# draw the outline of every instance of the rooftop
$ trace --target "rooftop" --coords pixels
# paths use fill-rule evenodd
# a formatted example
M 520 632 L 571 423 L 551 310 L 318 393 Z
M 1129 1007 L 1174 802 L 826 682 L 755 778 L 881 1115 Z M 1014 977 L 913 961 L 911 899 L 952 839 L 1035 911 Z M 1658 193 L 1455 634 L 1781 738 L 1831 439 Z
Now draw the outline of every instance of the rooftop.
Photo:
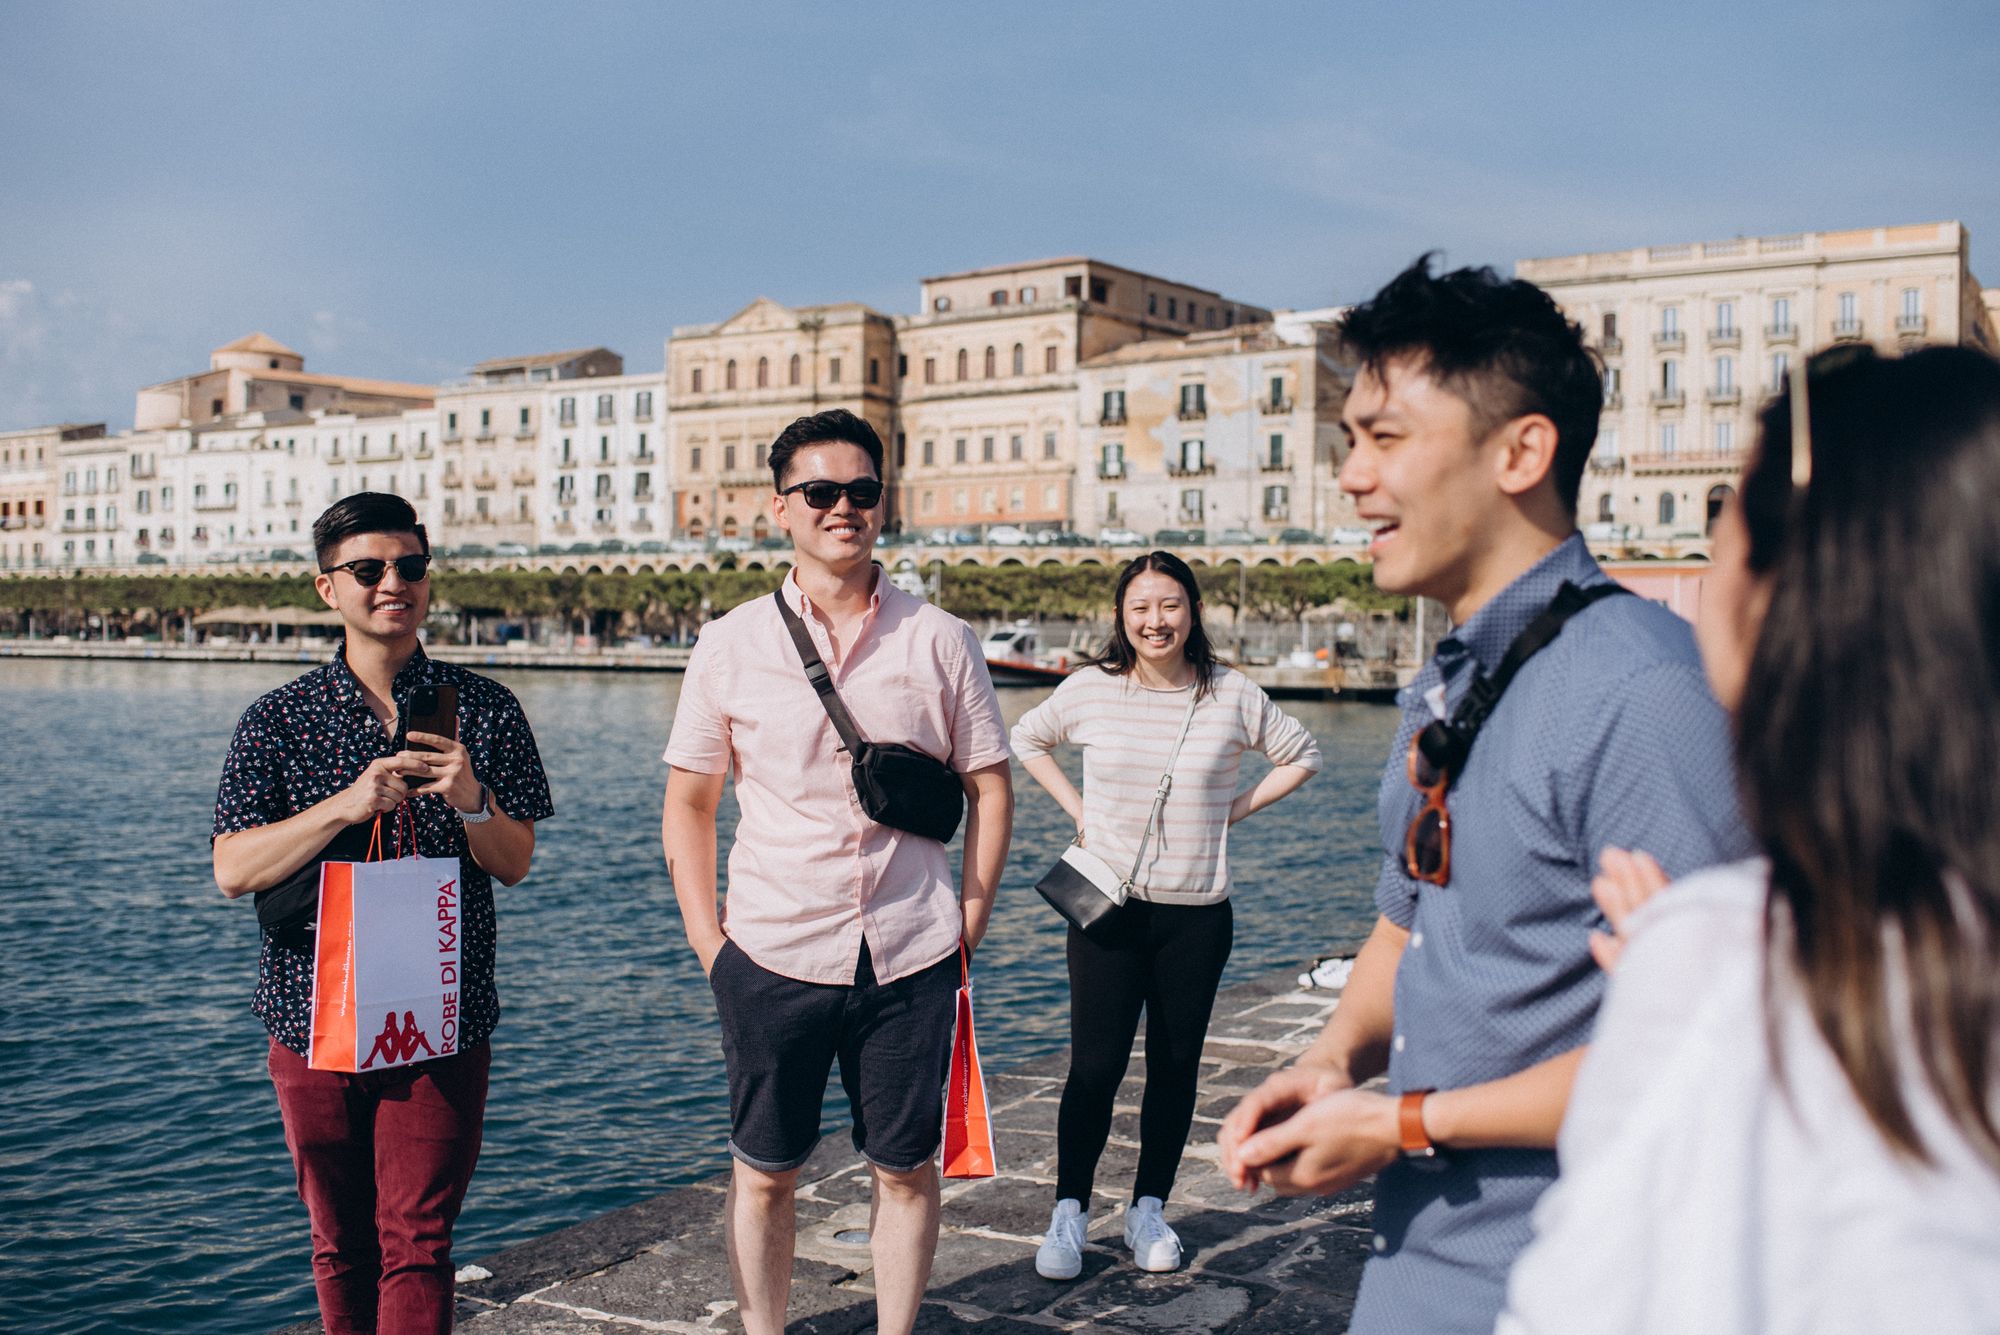
M 514 368 L 526 368 L 560 365 L 586 357 L 594 353 L 612 353 L 610 349 L 597 346 L 536 354 L 526 356 L 493 358 L 477 363 L 470 369 L 475 374 Z
M 249 352 L 273 355 L 300 356 L 296 351 L 287 347 L 267 334 L 258 331 L 223 345 L 213 351 L 220 352 Z
M 1813 261 L 1868 258 L 1884 254 L 1949 253 L 1963 250 L 1966 230 L 1956 220 L 1836 231 L 1802 232 L 1661 245 L 1517 261 L 1516 275 L 1539 283 L 1594 280 L 1629 276 L 1639 273 L 1668 273 L 1785 265 Z
M 1167 278 L 1084 256 L 1066 256 L 1017 263 L 992 265 L 926 277 L 919 281 L 924 284 L 991 275 L 1046 269 L 1069 265 L 1085 265 L 1094 270 L 1110 271 L 1184 289 L 1223 300 L 1221 294 L 1205 287 Z

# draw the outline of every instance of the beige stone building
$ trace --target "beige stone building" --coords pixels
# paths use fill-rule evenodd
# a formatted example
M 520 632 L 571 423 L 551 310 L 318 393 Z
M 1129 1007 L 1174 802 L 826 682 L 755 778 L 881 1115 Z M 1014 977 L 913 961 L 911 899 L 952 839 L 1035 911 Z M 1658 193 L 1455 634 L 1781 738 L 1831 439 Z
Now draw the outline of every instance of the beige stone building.
M 205 423 L 247 412 L 277 410 L 307 413 L 315 411 L 397 411 L 428 406 L 435 391 L 429 386 L 358 377 L 323 375 L 304 371 L 304 357 L 265 334 L 256 332 L 212 351 L 210 370 L 143 388 L 138 393 L 134 424 L 135 431 Z
M 868 420 L 893 450 L 897 385 L 895 326 L 888 316 L 857 303 L 792 307 L 761 297 L 721 323 L 675 327 L 666 347 L 673 532 L 693 541 L 717 538 L 752 541 L 771 536 L 768 445 L 785 426 L 802 415 L 840 406 Z
M 1266 541 L 1288 529 L 1322 532 L 1352 520 L 1352 507 L 1334 482 L 1340 450 L 1339 416 L 1352 375 L 1340 364 L 1332 319 L 1279 319 L 1132 343 L 1085 360 L 1077 378 L 1079 452 L 1073 525 L 1093 537 L 1106 530 L 1134 530 L 1150 538 L 1161 529 L 1200 530 L 1209 543 Z
M 1753 442 L 1758 408 L 1781 382 L 1791 361 L 1837 342 L 1865 340 L 1890 351 L 1927 342 L 1970 345 L 1998 352 L 1993 316 L 1969 267 L 1969 237 L 1960 223 L 1945 222 L 1668 245 L 1522 261 L 1516 273 L 1548 290 L 1580 324 L 1604 361 L 1606 397 L 1599 438 L 1580 497 L 1580 520 L 1598 548 L 1683 556 L 1706 552 L 1708 532 Z
M 0 569 L 30 569 L 53 564 L 62 550 L 58 479 L 60 449 L 64 443 L 104 438 L 105 425 L 71 423 L 0 433 Z M 79 491 L 69 492 L 73 510 Z M 97 505 L 94 494 L 88 508 Z
M 554 385 L 584 384 L 623 373 L 623 359 L 616 353 L 600 347 L 483 361 L 472 368 L 468 379 L 435 390 L 441 468 L 437 530 L 431 534 L 434 545 L 448 549 L 492 547 L 500 542 L 525 547 L 537 544 L 544 510 L 544 417 Z M 591 398 L 590 390 L 581 387 L 559 399 L 572 405 Z
M 896 516 L 906 529 L 925 530 L 981 523 L 1057 529 L 1079 524 L 1079 368 L 1092 358 L 1144 340 L 1170 340 L 1268 318 L 1269 312 L 1210 291 L 1079 256 L 943 274 L 921 281 L 919 313 L 896 320 L 901 390 L 892 464 Z

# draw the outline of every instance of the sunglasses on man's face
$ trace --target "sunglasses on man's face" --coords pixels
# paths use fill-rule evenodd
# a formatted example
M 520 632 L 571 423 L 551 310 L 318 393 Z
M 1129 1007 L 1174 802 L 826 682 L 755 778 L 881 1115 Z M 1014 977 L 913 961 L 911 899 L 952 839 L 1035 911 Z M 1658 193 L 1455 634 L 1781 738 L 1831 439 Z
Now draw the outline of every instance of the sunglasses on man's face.
M 779 491 L 780 496 L 801 493 L 808 506 L 817 510 L 829 510 L 836 504 L 841 494 L 845 493 L 856 509 L 871 510 L 881 501 L 884 486 L 878 479 L 864 479 L 845 482 L 814 480 L 796 483 Z
M 393 564 L 399 578 L 406 584 L 419 583 L 427 578 L 427 569 L 432 557 L 428 554 L 410 554 L 387 561 L 377 558 L 361 558 L 322 568 L 322 574 L 345 570 L 363 587 L 373 587 L 379 584 L 385 576 L 388 567 Z

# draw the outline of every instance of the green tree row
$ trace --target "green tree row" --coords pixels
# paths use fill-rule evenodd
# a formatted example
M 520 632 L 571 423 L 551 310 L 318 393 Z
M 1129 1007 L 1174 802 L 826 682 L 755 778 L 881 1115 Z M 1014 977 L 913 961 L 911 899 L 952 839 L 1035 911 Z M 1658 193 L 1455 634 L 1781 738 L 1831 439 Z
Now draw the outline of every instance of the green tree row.
M 560 618 L 571 630 L 606 633 L 624 624 L 669 635 L 681 633 L 752 598 L 768 595 L 783 577 L 782 569 L 577 574 L 541 570 L 437 571 L 433 574 L 433 614 L 455 614 L 462 620 Z M 86 575 L 68 578 L 0 578 L 0 609 L 22 618 L 34 613 L 176 620 L 223 607 L 318 609 L 322 605 L 310 581 L 302 576 L 204 575 Z M 943 566 L 938 600 L 948 611 L 971 620 L 1024 617 L 1083 620 L 1101 618 L 1108 611 L 1118 569 L 1096 565 L 1031 567 Z M 1268 620 L 1292 620 L 1312 608 L 1341 604 L 1356 610 L 1404 611 L 1405 601 L 1377 590 L 1366 566 L 1341 562 L 1290 566 L 1196 566 L 1206 603 Z

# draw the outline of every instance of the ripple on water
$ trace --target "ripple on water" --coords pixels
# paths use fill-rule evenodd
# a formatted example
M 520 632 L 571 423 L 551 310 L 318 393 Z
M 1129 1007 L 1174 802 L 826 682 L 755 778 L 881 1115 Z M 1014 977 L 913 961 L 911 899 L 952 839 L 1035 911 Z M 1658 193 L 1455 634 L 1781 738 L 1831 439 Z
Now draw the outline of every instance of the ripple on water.
M 222 754 L 243 707 L 297 672 L 287 666 L 11 662 L 0 664 L 0 729 L 16 768 L 0 786 L 0 850 L 9 873 L 0 897 L 0 1068 L 8 1075 L 0 1138 L 0 1300 L 10 1328 L 44 1331 L 262 1332 L 313 1313 L 306 1230 L 265 1069 L 263 1029 L 247 1011 L 257 951 L 250 905 L 223 901 L 211 880 L 207 835 Z M 461 1258 L 481 1255 L 717 1171 L 727 1130 L 726 1091 L 707 986 L 685 945 L 657 849 L 660 761 L 678 678 L 518 672 L 504 677 L 524 702 L 549 768 L 559 815 L 540 830 L 533 875 L 500 893 L 500 981 L 505 1017 L 496 1040 L 485 1147 L 456 1241 Z M 1362 936 L 1372 920 L 1374 791 L 1394 714 L 1372 706 L 1296 705 L 1326 753 L 1327 771 L 1293 798 L 1231 834 L 1238 915 L 1231 979 L 1294 964 L 1325 942 Z M 1067 1038 L 1063 933 L 1031 884 L 1069 835 L 1059 807 L 1022 778 L 1013 857 L 979 968 L 981 1044 L 989 1068 L 1061 1049 Z M 1010 691 L 1001 697 L 1010 724 L 1042 694 Z M 845 1111 L 837 1080 L 827 1099 L 829 1125 Z M 724 799 L 723 839 L 735 822 L 733 801 Z

